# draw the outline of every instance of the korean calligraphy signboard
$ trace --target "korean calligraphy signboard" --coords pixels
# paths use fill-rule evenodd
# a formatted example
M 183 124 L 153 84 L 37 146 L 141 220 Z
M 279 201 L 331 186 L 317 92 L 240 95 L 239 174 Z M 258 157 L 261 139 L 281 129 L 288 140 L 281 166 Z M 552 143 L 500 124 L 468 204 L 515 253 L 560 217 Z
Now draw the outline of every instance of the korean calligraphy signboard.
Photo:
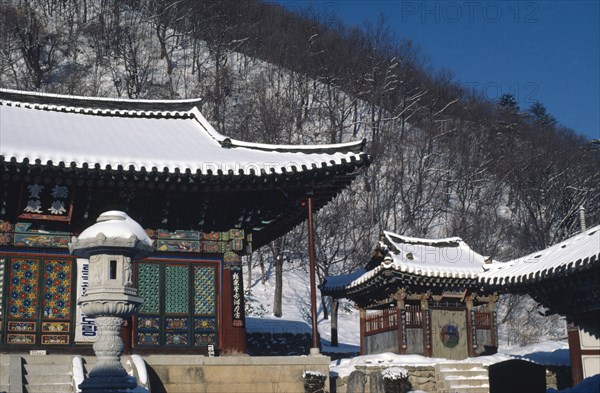
M 233 326 L 238 327 L 244 327 L 245 316 L 244 307 L 244 294 L 243 289 L 242 270 L 240 266 L 233 266 L 230 268 L 232 291 L 232 308 Z
M 34 183 L 25 186 L 23 205 L 19 218 L 60 221 L 70 221 L 73 207 L 72 200 L 72 193 L 68 186 L 64 185 L 57 185 Z

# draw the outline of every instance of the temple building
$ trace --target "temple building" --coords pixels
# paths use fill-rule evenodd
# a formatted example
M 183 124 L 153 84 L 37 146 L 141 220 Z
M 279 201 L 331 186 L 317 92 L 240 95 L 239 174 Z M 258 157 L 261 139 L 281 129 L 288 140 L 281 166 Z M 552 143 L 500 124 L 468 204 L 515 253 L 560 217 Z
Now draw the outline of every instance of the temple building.
M 81 314 L 75 302 L 86 290 L 90 278 L 87 260 L 69 256 L 68 243 L 105 211 L 122 210 L 144 227 L 156 250 L 150 257 L 135 262 L 131 276 L 144 303 L 121 331 L 128 352 L 140 353 L 181 353 L 216 354 L 246 351 L 241 257 L 292 229 L 307 218 L 306 199 L 317 211 L 350 183 L 369 159 L 363 151 L 364 141 L 341 144 L 313 146 L 269 145 L 238 141 L 217 133 L 198 110 L 199 100 L 153 101 L 89 98 L 0 90 L 0 172 L 2 200 L 0 221 L 0 351 L 5 352 L 52 348 L 52 352 L 90 352 L 97 331 L 93 319 Z
M 573 385 L 586 378 L 600 373 L 600 226 L 596 226 L 548 248 L 508 262 L 493 262 L 474 252 L 459 238 L 433 240 L 412 238 L 385 232 L 377 244 L 375 254 L 365 267 L 347 275 L 327 277 L 321 288 L 323 294 L 352 300 L 360 309 L 361 354 L 391 352 L 457 359 L 492 353 L 497 347 L 496 302 L 500 293 L 527 294 L 547 309 L 546 314 L 558 314 L 566 317 Z
M 390 352 L 456 359 L 465 359 L 497 348 L 497 331 L 495 307 L 497 294 L 481 290 L 478 278 L 484 271 L 489 261 L 469 248 L 467 244 L 458 237 L 434 240 L 406 237 L 385 231 L 376 246 L 375 254 L 364 268 L 348 275 L 328 277 L 321 287 L 322 294 L 351 300 L 360 308 L 360 353 L 367 354 Z

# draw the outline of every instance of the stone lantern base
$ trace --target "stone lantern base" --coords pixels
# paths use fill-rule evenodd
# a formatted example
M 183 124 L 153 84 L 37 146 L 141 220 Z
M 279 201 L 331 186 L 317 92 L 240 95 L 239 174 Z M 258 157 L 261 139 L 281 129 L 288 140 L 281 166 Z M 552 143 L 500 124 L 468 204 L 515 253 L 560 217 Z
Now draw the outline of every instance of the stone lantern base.
M 122 377 L 117 377 L 113 376 L 109 377 L 93 377 L 91 376 L 78 386 L 82 393 L 121 393 L 132 392 L 132 390 L 137 388 L 137 383 L 135 378 L 130 376 Z
M 125 318 L 132 314 L 143 300 L 132 295 L 110 293 L 102 295 L 101 293 L 87 294 L 79 303 L 84 314 L 94 316 L 97 329 L 98 340 L 94 343 L 93 348 L 97 356 L 97 362 L 89 374 L 89 378 L 83 381 L 79 386 L 83 393 L 118 392 L 128 392 L 137 387 L 136 379 L 128 375 L 126 371 L 120 362 L 120 357 L 124 349 L 124 344 L 120 336 L 121 328 Z

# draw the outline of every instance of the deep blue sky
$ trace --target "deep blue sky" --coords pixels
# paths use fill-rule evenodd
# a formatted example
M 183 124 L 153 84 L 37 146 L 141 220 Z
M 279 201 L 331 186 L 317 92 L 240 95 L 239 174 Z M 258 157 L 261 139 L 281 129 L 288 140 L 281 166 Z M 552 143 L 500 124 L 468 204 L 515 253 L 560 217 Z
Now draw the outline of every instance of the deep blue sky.
M 479 1 L 475 0 L 453 1 L 355 0 L 321 1 L 283 0 L 270 2 L 283 4 L 292 10 L 312 6 L 325 15 L 336 15 L 348 25 L 364 26 L 366 19 L 374 22 L 383 14 L 398 38 L 409 38 L 419 45 L 423 54 L 429 58 L 428 65 L 437 70 L 444 68 L 452 71 L 455 81 L 479 90 L 488 98 L 495 99 L 504 93 L 512 93 L 523 110 L 539 100 L 559 122 L 590 138 L 600 138 L 600 0 L 560 1 Z

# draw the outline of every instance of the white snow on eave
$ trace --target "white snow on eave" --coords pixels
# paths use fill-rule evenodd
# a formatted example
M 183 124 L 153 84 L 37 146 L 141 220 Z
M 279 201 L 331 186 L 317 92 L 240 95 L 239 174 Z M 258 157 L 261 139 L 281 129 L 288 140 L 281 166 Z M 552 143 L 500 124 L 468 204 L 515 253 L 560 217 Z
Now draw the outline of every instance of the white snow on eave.
M 410 275 L 427 277 L 458 278 L 476 279 L 484 272 L 485 258 L 471 249 L 458 236 L 444 239 L 422 239 L 400 236 L 390 232 L 384 232 L 389 242 L 394 246 L 395 250 L 389 250 L 385 259 L 377 266 L 368 272 L 362 269 L 346 275 L 328 277 L 323 289 L 334 291 L 353 288 L 367 282 L 384 270 L 393 270 Z M 392 237 L 407 239 L 408 243 L 393 242 Z M 446 247 L 440 245 L 449 243 L 457 243 L 458 247 Z M 408 258 L 409 252 L 413 260 Z
M 25 91 L 10 89 L 0 88 L 0 92 L 10 94 L 17 94 L 21 95 L 42 97 L 66 99 L 81 101 L 89 101 L 113 103 L 129 103 L 134 104 L 138 103 L 159 104 L 180 104 L 187 103 L 191 104 L 196 103 L 201 100 L 199 98 L 177 99 L 131 99 L 119 98 L 97 97 L 91 97 L 72 95 L 68 95 L 49 93 L 41 92 Z
M 440 239 L 421 239 L 402 236 L 389 232 L 384 232 L 387 239 L 394 247 L 389 253 L 393 260 L 395 270 L 410 274 L 433 277 L 472 278 L 477 278 L 484 270 L 485 258 L 471 249 L 462 239 L 455 237 Z M 457 246 L 446 246 L 450 243 Z
M 264 149 L 260 150 L 249 147 L 224 148 L 220 145 L 226 138 L 215 130 L 196 108 L 184 113 L 190 116 L 161 117 L 159 111 L 154 114 L 159 117 L 131 116 L 120 116 L 121 111 L 92 110 L 92 112 L 41 110 L 34 106 L 0 105 L 0 125 L 2 129 L 0 144 L 0 153 L 6 161 L 13 159 L 22 163 L 26 158 L 31 163 L 39 160 L 43 166 L 50 160 L 55 165 L 62 162 L 67 166 L 73 163 L 80 168 L 86 164 L 91 167 L 98 165 L 101 169 L 122 167 L 127 171 L 131 166 L 137 171 L 143 169 L 150 171 L 154 168 L 161 172 L 166 168 L 170 172 L 176 171 L 207 174 L 228 173 L 260 176 L 262 172 L 280 174 L 286 172 L 300 171 L 362 160 L 361 154 L 340 151 L 329 153 L 309 151 L 303 152 L 303 145 L 290 152 L 269 150 L 267 145 L 261 145 Z
M 435 239 L 419 238 L 406 236 L 397 234 L 393 232 L 387 231 L 383 231 L 383 233 L 389 241 L 395 244 L 400 242 L 398 242 L 392 238 L 400 239 L 404 243 L 414 244 L 429 245 L 434 246 L 439 244 L 448 243 L 459 243 L 464 241 L 459 237 L 452 237 Z
M 551 274 L 560 269 L 571 269 L 580 265 L 587 259 L 587 264 L 591 263 L 591 257 L 596 256 L 594 264 L 600 264 L 600 226 L 596 226 L 548 248 L 505 263 L 494 263 L 490 270 L 481 275 L 480 281 L 487 283 L 502 284 L 521 282 L 530 279 L 539 279 L 542 275 Z
M 351 273 L 335 276 L 327 276 L 325 282 L 322 286 L 322 290 L 338 290 L 346 288 L 350 288 L 359 284 L 374 276 L 373 271 L 377 269 L 377 268 L 371 271 L 367 271 L 362 268 Z

